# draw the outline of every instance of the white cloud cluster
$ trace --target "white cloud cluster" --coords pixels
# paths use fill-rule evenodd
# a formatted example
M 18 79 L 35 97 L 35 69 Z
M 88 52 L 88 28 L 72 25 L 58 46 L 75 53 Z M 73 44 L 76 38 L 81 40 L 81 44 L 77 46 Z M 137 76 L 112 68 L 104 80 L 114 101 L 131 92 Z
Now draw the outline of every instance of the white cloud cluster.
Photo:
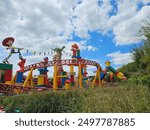
M 133 0 L 135 1 L 127 0 L 114 0 L 113 2 L 110 0 L 66 0 L 64 5 L 64 1 L 60 0 L 40 0 L 32 1 L 34 0 L 29 1 L 25 0 L 21 1 L 15 0 L 12 1 L 8 0 L 0 1 L 1 8 L 0 9 L 0 41 L 7 36 L 13 36 L 17 39 L 16 43 L 19 47 L 20 43 L 22 46 L 31 48 L 36 45 L 39 50 L 42 48 L 48 50 L 46 45 L 51 46 L 55 45 L 57 46 L 61 44 L 66 44 L 67 40 L 72 38 L 72 33 L 82 38 L 90 38 L 89 32 L 96 31 L 100 31 L 101 33 L 105 33 L 110 30 L 112 30 L 116 44 L 117 45 L 131 44 L 139 41 L 136 36 L 140 26 L 141 21 L 145 20 L 150 21 L 149 13 L 150 15 L 150 6 L 148 6 L 149 0 Z M 112 12 L 115 11 L 114 15 Z M 62 34 L 61 36 L 58 34 Z
M 111 62 L 115 65 L 124 65 L 133 61 L 132 57 L 132 53 L 122 53 L 119 51 L 116 52 L 108 54 L 106 55 L 111 58 Z
M 138 7 L 139 9 L 138 4 L 140 4 L 140 1 L 138 0 L 133 1 L 127 0 L 125 1 L 119 1 L 117 2 L 118 8 L 118 13 L 110 18 L 109 23 L 109 27 L 113 29 L 112 30 L 114 34 L 115 38 L 114 38 L 116 45 L 125 45 L 132 44 L 138 42 L 139 42 L 139 40 L 137 36 L 137 34 L 140 28 L 142 22 L 145 21 L 150 21 L 150 6 L 144 6 L 139 10 L 138 11 Z
M 88 38 L 90 37 L 88 33 L 88 31 L 95 31 L 104 30 L 106 28 L 106 24 L 108 19 L 108 14 L 110 11 L 112 7 L 109 1 L 110 0 L 106 0 L 102 1 L 101 7 L 99 4 L 98 6 L 98 0 L 82 0 L 82 3 L 77 6 L 74 10 L 73 14 L 75 17 L 73 23 L 74 27 L 76 28 L 75 31 L 76 35 L 78 35 L 80 37 Z
M 125 45 L 132 44 L 139 41 L 136 36 L 137 33 L 140 28 L 140 23 L 145 20 L 150 21 L 150 6 L 146 5 L 150 2 L 149 0 L 101 0 L 64 0 L 66 1 L 58 0 L 20 0 L 0 0 L 0 42 L 7 36 L 11 36 L 16 38 L 15 45 L 18 47 L 22 47 L 26 48 L 30 50 L 41 51 L 50 51 L 51 48 L 59 47 L 65 45 L 66 45 L 66 51 L 71 54 L 70 45 L 75 41 L 69 42 L 68 41 L 74 40 L 72 35 L 76 35 L 84 40 L 77 42 L 81 49 L 81 50 L 85 50 L 94 51 L 98 49 L 85 41 L 90 39 L 90 32 L 97 31 L 105 34 L 109 31 L 112 31 L 114 35 L 114 40 L 116 45 Z M 28 64 L 39 61 L 39 57 L 31 56 Z M 114 60 L 117 55 L 121 56 L 120 52 L 115 55 Z M 113 58 L 114 55 L 107 54 Z M 64 58 L 69 58 L 68 56 L 64 56 Z M 13 60 L 13 63 L 18 62 Z

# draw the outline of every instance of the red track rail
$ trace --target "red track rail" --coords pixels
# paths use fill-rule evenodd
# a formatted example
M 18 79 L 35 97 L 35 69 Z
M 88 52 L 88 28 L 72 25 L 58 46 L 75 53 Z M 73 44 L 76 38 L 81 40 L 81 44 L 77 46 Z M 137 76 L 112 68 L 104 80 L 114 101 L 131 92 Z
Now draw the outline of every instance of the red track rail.
M 16 90 L 18 90 L 22 93 L 28 92 L 32 90 L 42 91 L 49 90 L 50 91 L 51 89 L 51 91 L 55 89 L 51 88 L 45 88 L 31 87 L 23 87 L 22 85 L 18 85 L 14 84 L 16 85 L 11 84 L 13 85 L 8 84 L 0 83 L 0 93 L 3 93 L 7 95 L 12 94 L 17 94 L 13 91 Z M 64 90 L 66 89 L 60 88 L 56 89 L 59 90 Z
M 24 68 L 24 72 L 30 71 L 32 68 L 36 69 L 45 67 L 49 67 L 54 66 L 57 62 L 57 65 L 71 65 L 78 66 L 80 62 L 81 65 L 87 65 L 94 66 L 98 68 L 101 68 L 100 64 L 97 63 L 97 62 L 89 60 L 81 59 L 80 61 L 72 59 L 65 59 L 67 60 L 62 60 L 58 63 L 57 61 L 48 61 L 48 63 L 42 62 L 37 63 L 29 65 Z

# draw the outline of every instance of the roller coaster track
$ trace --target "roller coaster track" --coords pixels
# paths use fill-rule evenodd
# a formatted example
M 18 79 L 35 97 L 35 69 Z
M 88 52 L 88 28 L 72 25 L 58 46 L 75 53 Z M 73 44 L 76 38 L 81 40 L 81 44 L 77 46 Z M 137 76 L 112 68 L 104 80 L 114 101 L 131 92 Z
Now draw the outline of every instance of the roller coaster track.
M 66 60 L 62 60 L 58 62 L 59 61 L 48 61 L 47 63 L 43 62 L 41 62 L 33 64 L 26 66 L 25 65 L 24 72 L 30 71 L 32 68 L 36 69 L 46 67 L 50 67 L 55 65 L 56 63 L 59 67 L 59 65 L 71 65 L 78 66 L 80 62 L 81 65 L 87 65 L 94 66 L 98 68 L 101 68 L 100 64 L 97 63 L 97 62 L 89 60 L 81 59 L 82 60 L 67 59 Z
M 23 93 L 28 92 L 32 90 L 37 91 L 35 90 L 39 91 L 52 90 L 54 89 L 52 88 L 48 88 L 42 87 L 44 88 L 32 87 L 25 87 L 21 85 L 19 85 L 13 84 L 15 85 L 11 84 L 13 85 L 8 84 L 0 83 L 0 93 L 2 93 L 6 95 L 11 95 L 19 93 Z M 64 90 L 66 89 L 60 88 L 56 89 L 59 90 Z M 15 92 L 18 91 L 17 93 Z
M 48 61 L 47 63 L 43 62 L 41 62 L 29 65 L 24 68 L 24 72 L 30 71 L 32 68 L 35 69 L 41 68 L 54 66 L 56 63 L 59 67 L 59 65 L 66 65 L 71 66 L 69 65 L 79 66 L 79 64 L 84 65 L 88 65 L 97 67 L 97 69 L 99 68 L 101 69 L 100 63 L 99 65 L 97 62 L 89 60 L 82 59 L 78 60 L 74 59 L 65 59 L 67 60 L 62 60 L 58 62 L 59 61 Z M 43 91 L 44 90 L 53 90 L 53 88 L 45 88 L 29 87 L 23 87 L 23 85 L 19 84 L 21 85 L 13 84 L 8 84 L 0 83 L 0 93 L 6 94 L 7 95 L 11 95 L 15 94 L 15 90 L 16 91 L 20 93 L 24 93 L 32 90 L 39 90 L 39 89 Z M 59 90 L 63 90 L 65 89 L 59 88 L 57 89 Z

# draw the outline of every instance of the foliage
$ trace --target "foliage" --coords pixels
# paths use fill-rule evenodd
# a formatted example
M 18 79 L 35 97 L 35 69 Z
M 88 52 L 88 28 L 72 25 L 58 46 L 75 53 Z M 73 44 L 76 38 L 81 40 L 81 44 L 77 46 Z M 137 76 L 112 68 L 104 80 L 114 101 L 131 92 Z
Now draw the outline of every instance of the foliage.
M 129 80 L 128 79 L 129 83 L 136 84 L 146 85 L 146 86 L 150 87 L 150 73 L 149 75 L 135 76 L 133 75 Z
M 133 56 L 134 62 L 128 64 L 122 67 L 120 70 L 121 71 L 128 77 L 130 83 L 137 84 L 143 84 L 149 86 L 150 86 L 150 23 L 145 22 L 145 25 L 143 26 L 141 26 L 141 30 L 140 30 L 138 35 L 143 42 L 143 45 L 140 46 L 133 49 Z
M 139 36 L 144 43 L 144 44 L 139 47 L 133 49 L 133 58 L 136 64 L 138 64 L 139 69 L 144 70 L 150 72 L 150 23 L 147 23 L 147 22 L 143 25 L 145 26 L 141 26 L 141 30 L 139 32 Z
M 131 77 L 131 75 L 139 70 L 138 65 L 136 62 L 132 62 L 130 63 L 126 64 L 128 65 L 121 66 L 123 67 L 118 70 L 125 74 L 126 77 L 129 78 Z

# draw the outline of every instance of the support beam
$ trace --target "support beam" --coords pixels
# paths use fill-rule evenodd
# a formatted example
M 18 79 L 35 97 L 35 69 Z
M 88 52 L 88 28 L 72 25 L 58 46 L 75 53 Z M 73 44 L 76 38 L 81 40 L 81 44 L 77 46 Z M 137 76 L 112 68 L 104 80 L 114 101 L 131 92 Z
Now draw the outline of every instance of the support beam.
M 54 65 L 54 69 L 53 82 L 53 89 L 56 90 L 57 90 L 58 86 L 58 79 L 57 75 L 58 77 L 57 72 L 57 64 Z

